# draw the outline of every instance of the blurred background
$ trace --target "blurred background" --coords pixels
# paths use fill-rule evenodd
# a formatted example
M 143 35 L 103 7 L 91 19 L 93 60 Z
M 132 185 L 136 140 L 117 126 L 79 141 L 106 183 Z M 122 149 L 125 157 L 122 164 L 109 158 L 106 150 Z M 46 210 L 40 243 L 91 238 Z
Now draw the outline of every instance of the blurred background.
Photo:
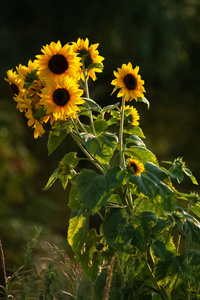
M 63 45 L 70 41 L 75 41 L 80 37 L 84 39 L 88 36 L 90 43 L 99 43 L 99 52 L 104 58 L 104 72 L 97 75 L 99 81 L 90 84 L 90 94 L 101 106 L 116 102 L 116 92 L 111 98 L 113 72 L 124 63 L 132 62 L 133 66 L 140 65 L 140 74 L 145 81 L 146 97 L 150 103 L 150 110 L 142 103 L 134 103 L 141 116 L 140 125 L 146 137 L 146 145 L 158 157 L 159 161 L 173 160 L 181 155 L 200 183 L 200 141 L 199 137 L 200 123 L 199 113 L 200 109 L 200 0 L 143 0 L 121 1 L 117 0 L 58 1 L 7 0 L 1 3 L 0 16 L 0 138 L 0 232 L 6 260 L 6 267 L 10 269 L 21 264 L 26 241 L 35 226 L 44 226 L 44 239 L 62 246 L 66 248 L 66 239 L 69 211 L 67 207 L 68 197 L 68 190 L 64 191 L 60 183 L 56 182 L 50 190 L 43 193 L 42 189 L 59 162 L 67 151 L 76 151 L 74 143 L 68 138 L 62 143 L 61 147 L 48 157 L 47 148 L 47 135 L 35 140 L 33 136 L 33 130 L 27 127 L 27 122 L 23 115 L 16 109 L 16 105 L 12 98 L 8 83 L 4 80 L 7 70 L 14 68 L 20 64 L 27 65 L 29 59 L 34 59 L 44 45 L 60 40 Z M 182 192 L 199 191 L 199 187 L 193 185 L 189 179 L 185 179 L 179 187 Z

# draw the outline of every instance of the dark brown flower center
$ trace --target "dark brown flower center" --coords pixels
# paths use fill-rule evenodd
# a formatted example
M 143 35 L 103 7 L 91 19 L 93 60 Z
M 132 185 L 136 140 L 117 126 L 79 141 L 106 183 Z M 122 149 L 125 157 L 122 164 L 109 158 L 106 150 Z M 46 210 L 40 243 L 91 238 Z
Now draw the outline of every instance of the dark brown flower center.
M 55 90 L 53 94 L 53 100 L 55 104 L 59 106 L 63 106 L 67 104 L 70 98 L 70 96 L 68 92 L 65 88 L 59 88 Z
M 64 56 L 60 54 L 56 54 L 52 56 L 48 63 L 48 66 L 52 73 L 57 74 L 61 74 L 65 72 L 68 68 L 68 63 L 65 57 L 66 56 Z
M 14 95 L 18 95 L 19 91 L 19 89 L 17 85 L 13 83 L 13 84 L 10 85 L 11 90 L 13 94 Z
M 137 165 L 136 164 L 132 162 L 130 165 L 130 167 L 135 174 L 137 171 Z
M 124 82 L 127 89 L 132 90 L 134 90 L 137 86 L 137 81 L 133 75 L 131 74 L 127 74 L 124 78 Z

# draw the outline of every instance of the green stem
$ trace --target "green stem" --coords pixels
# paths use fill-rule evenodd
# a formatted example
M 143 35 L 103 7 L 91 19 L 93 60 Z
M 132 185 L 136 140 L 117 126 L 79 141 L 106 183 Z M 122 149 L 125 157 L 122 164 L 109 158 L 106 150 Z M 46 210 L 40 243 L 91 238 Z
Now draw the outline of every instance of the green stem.
M 103 222 L 105 221 L 105 220 L 101 213 L 99 212 L 97 212 L 97 213 Z
M 3 286 L 6 288 L 7 280 L 6 270 L 5 265 L 5 261 L 3 249 L 1 241 L 1 238 L 0 241 L 0 252 L 1 262 L 2 276 L 3 276 L 2 281 Z
M 122 100 L 122 106 L 121 115 L 120 126 L 119 135 L 120 151 L 120 164 L 123 168 L 125 165 L 125 164 L 123 152 L 123 135 L 124 119 L 124 112 L 125 102 L 125 98 L 123 95 Z
M 146 265 L 152 278 L 152 279 L 156 286 L 158 292 L 162 299 L 163 300 L 168 300 L 168 298 L 164 289 L 160 288 L 160 287 L 157 282 L 154 274 L 148 262 L 148 260 L 146 256 L 145 259 Z M 147 253 L 146 254 L 147 256 Z
M 82 131 L 87 132 L 87 131 L 81 122 L 78 116 L 76 114 L 76 120 L 79 127 L 80 127 Z
M 95 160 L 93 158 L 89 153 L 84 147 L 82 144 L 81 140 L 77 135 L 72 132 L 70 132 L 71 135 L 76 142 L 77 144 L 81 149 L 84 153 L 95 166 L 104 174 L 106 173 L 106 172 L 102 166 L 98 164 L 99 163 Z
M 84 62 L 82 59 L 82 66 L 84 79 L 85 87 L 86 98 L 90 99 L 89 94 L 88 81 L 86 76 L 86 72 Z M 92 129 L 94 135 L 96 136 L 96 133 L 93 120 L 92 112 L 89 108 L 89 116 Z

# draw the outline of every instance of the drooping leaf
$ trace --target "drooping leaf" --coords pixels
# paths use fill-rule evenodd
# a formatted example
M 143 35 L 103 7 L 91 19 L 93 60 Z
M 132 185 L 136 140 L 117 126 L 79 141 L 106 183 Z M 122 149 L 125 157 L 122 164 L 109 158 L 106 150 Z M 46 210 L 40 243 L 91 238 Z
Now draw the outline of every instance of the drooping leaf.
M 83 97 L 82 98 L 85 102 L 81 105 L 85 107 L 86 107 L 91 110 L 99 112 L 101 111 L 101 107 L 93 100 L 89 98 Z
M 150 105 L 149 101 L 144 97 L 143 98 L 141 97 L 137 97 L 137 101 L 145 103 L 148 107 L 149 110 Z
M 90 64 L 87 68 L 88 73 L 89 71 L 95 68 L 103 70 L 103 65 L 100 63 L 94 63 Z
M 48 151 L 48 155 L 50 155 L 58 146 L 67 135 L 70 132 L 72 125 L 70 122 L 66 121 L 59 121 L 52 126 L 52 130 L 50 132 L 47 145 Z
M 49 189 L 58 178 L 58 169 L 59 168 L 55 169 L 51 176 L 50 176 L 48 181 L 46 185 L 43 189 L 45 191 Z
M 103 107 L 102 112 L 103 113 L 109 112 L 110 111 L 117 107 L 118 107 L 119 103 L 118 101 L 117 103 L 116 103 L 112 105 L 110 105 Z
M 190 178 L 192 182 L 192 183 L 198 185 L 198 183 L 196 179 L 193 175 L 191 171 L 192 170 L 190 170 L 187 168 L 183 168 L 183 172 L 189 177 L 190 177 Z

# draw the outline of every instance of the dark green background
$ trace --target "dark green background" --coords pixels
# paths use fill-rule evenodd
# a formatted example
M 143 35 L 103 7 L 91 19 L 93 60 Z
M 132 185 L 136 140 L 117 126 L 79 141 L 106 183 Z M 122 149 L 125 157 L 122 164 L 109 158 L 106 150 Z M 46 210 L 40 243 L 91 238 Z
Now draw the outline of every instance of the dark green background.
M 132 102 L 138 110 L 141 116 L 140 124 L 146 136 L 146 143 L 149 149 L 154 152 L 160 161 L 169 160 L 182 156 L 196 177 L 200 182 L 200 141 L 199 137 L 200 121 L 199 115 L 200 109 L 200 36 L 199 32 L 200 24 L 200 4 L 198 0 L 188 1 L 173 0 L 107 1 L 24 1 L 14 1 L 8 0 L 1 3 L 0 16 L 0 66 L 1 70 L 0 83 L 0 231 L 8 268 L 22 263 L 22 253 L 25 241 L 30 235 L 35 225 L 43 225 L 45 229 L 45 240 L 65 244 L 69 212 L 67 208 L 68 191 L 64 191 L 58 182 L 47 193 L 42 190 L 49 176 L 57 166 L 58 162 L 68 150 L 76 150 L 75 146 L 71 140 L 67 138 L 59 149 L 48 158 L 47 153 L 47 135 L 34 141 L 32 129 L 27 127 L 25 117 L 17 110 L 8 86 L 4 79 L 7 70 L 13 68 L 20 63 L 25 65 L 39 53 L 42 46 L 60 40 L 63 45 L 70 41 L 76 41 L 79 37 L 84 38 L 88 37 L 91 43 L 100 43 L 99 48 L 100 54 L 105 57 L 103 74 L 97 74 L 98 81 L 90 83 L 91 95 L 101 106 L 117 102 L 116 93 L 111 97 L 113 72 L 124 63 L 132 62 L 133 66 L 140 65 L 140 74 L 145 81 L 146 97 L 151 103 L 149 111 L 145 104 Z M 199 187 L 193 186 L 189 179 L 185 179 L 179 189 L 186 192 L 199 191 Z

